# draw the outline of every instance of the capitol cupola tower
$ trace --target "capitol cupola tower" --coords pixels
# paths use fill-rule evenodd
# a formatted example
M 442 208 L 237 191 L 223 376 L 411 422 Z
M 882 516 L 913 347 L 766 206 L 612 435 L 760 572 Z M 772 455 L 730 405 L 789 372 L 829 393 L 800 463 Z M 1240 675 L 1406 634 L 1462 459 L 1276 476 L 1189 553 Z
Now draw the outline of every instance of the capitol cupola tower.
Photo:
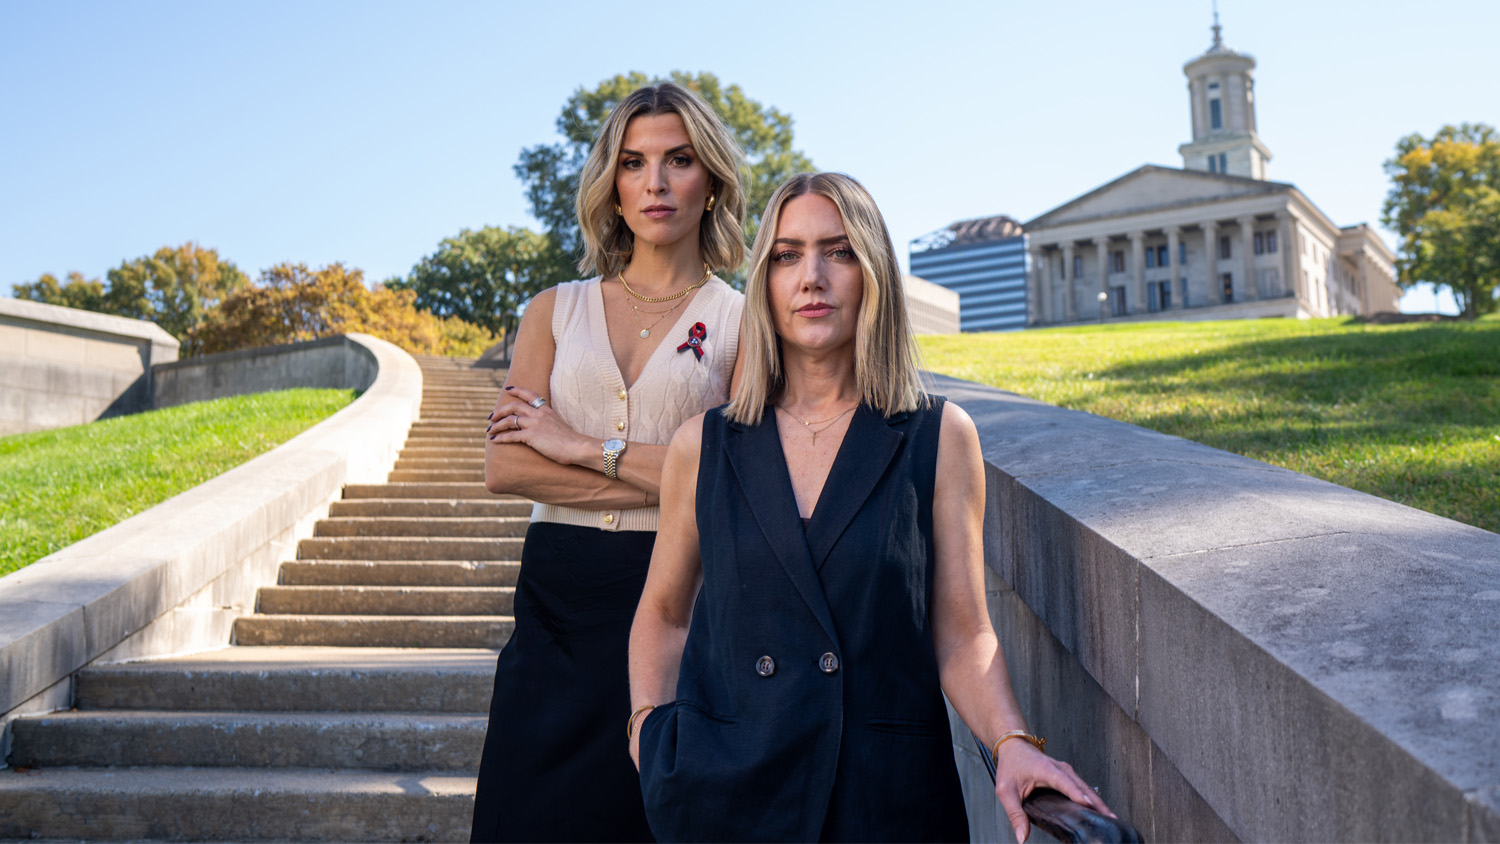
M 1213 172 L 1262 180 L 1268 178 L 1266 165 L 1272 156 L 1257 134 L 1252 71 L 1256 60 L 1224 45 L 1216 11 L 1212 44 L 1208 51 L 1185 64 L 1191 108 L 1192 141 L 1179 147 L 1185 169 Z

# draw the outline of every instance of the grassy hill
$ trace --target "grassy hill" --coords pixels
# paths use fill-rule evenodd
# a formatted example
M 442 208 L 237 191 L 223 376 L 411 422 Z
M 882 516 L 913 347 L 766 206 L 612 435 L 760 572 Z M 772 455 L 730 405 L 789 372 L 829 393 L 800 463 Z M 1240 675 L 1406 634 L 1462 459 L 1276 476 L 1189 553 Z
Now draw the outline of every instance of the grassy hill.
M 0 575 L 7 574 L 197 485 L 283 443 L 350 403 L 355 397 L 354 390 L 292 389 L 188 404 L 59 429 L 0 437 Z
M 1344 319 L 1139 323 L 920 338 L 926 365 L 935 371 L 988 384 L 1062 406 L 1121 420 L 1254 458 L 1500 533 L 1500 317 L 1469 323 L 1364 324 Z

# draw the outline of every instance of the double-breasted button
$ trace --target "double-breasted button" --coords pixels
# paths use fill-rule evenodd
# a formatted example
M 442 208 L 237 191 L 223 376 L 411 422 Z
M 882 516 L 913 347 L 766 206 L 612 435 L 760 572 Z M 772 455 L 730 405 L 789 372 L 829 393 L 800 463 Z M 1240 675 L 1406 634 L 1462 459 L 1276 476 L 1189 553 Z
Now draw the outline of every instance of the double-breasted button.
M 819 661 L 819 668 L 826 674 L 832 674 L 839 670 L 839 661 L 837 656 L 833 652 L 829 652 L 822 655 Z
M 759 658 L 756 663 L 756 671 L 759 676 L 764 677 L 768 677 L 775 673 L 775 663 L 772 657 L 766 655 Z

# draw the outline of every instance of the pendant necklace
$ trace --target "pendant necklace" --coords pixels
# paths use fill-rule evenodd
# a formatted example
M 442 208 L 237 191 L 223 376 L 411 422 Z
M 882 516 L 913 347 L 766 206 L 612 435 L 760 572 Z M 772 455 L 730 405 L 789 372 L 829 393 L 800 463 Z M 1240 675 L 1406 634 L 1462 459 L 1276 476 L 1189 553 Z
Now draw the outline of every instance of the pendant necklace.
M 651 330 L 681 305 L 682 301 L 678 302 L 671 307 L 663 311 L 645 311 L 637 307 L 634 302 L 626 301 L 632 309 L 632 316 L 638 327 L 641 323 L 639 314 L 644 313 L 648 315 L 657 315 L 657 319 L 639 331 L 639 338 L 644 339 L 649 339 Z
M 856 404 L 828 419 L 811 422 L 803 419 L 784 407 L 779 408 L 805 427 L 812 436 L 812 445 L 815 446 L 818 435 L 829 428 L 841 418 L 859 406 Z M 813 425 L 821 425 L 824 427 L 813 429 Z

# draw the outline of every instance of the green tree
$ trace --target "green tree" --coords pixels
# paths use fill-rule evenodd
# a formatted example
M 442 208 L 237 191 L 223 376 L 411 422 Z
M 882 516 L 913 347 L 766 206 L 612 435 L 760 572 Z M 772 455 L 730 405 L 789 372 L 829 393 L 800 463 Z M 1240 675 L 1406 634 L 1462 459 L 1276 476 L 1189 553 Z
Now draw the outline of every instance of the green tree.
M 506 337 L 515 325 L 519 309 L 537 292 L 576 276 L 550 237 L 519 227 L 485 227 L 478 230 L 462 229 L 457 236 L 443 239 L 434 253 L 423 258 L 404 279 L 393 279 L 386 284 L 393 289 L 415 291 L 415 305 L 440 317 L 454 317 Z
M 558 259 L 566 266 L 565 277 L 577 275 L 573 265 L 581 254 L 579 234 L 574 210 L 579 174 L 594 138 L 612 108 L 631 92 L 645 85 L 673 81 L 695 91 L 704 98 L 735 135 L 746 155 L 747 237 L 752 242 L 764 207 L 775 187 L 790 176 L 814 169 L 811 160 L 793 148 L 792 117 L 747 97 L 738 85 L 723 86 L 716 76 L 707 72 L 696 74 L 673 71 L 667 79 L 649 77 L 637 71 L 607 79 L 592 89 L 579 88 L 564 105 L 555 125 L 564 141 L 525 148 L 514 168 L 517 176 L 524 182 L 532 213 L 557 245 Z
M 232 292 L 248 284 L 248 278 L 232 263 L 221 260 L 215 250 L 202 248 L 192 241 L 177 248 L 163 247 L 151 255 L 124 262 L 119 267 L 108 272 L 109 286 L 105 296 L 105 306 L 109 313 L 155 322 L 178 339 L 185 339 L 190 328 L 202 321 L 205 310 L 214 306 Z
M 97 279 L 88 280 L 77 271 L 68 273 L 66 283 L 60 283 L 52 274 L 44 274 L 35 282 L 12 285 L 13 294 L 16 298 L 73 308 L 99 312 L 104 310 L 105 286 Z
M 1384 163 L 1393 183 L 1384 203 L 1382 222 L 1401 237 L 1398 262 L 1399 279 L 1403 287 L 1426 281 L 1451 290 L 1465 317 L 1471 319 L 1497 309 L 1496 291 L 1500 283 L 1500 139 L 1492 126 L 1468 123 L 1443 127 L 1429 140 L 1416 133 L 1398 140 L 1395 157 Z
M 15 297 L 155 322 L 179 340 L 185 339 L 190 329 L 202 320 L 205 310 L 212 307 L 230 293 L 248 284 L 248 279 L 234 264 L 220 259 L 216 251 L 190 242 L 178 247 L 163 247 L 151 255 L 124 262 L 107 273 L 108 284 L 86 279 L 78 272 L 69 273 L 67 282 L 61 285 L 53 275 L 44 274 L 36 282 L 12 285 Z

